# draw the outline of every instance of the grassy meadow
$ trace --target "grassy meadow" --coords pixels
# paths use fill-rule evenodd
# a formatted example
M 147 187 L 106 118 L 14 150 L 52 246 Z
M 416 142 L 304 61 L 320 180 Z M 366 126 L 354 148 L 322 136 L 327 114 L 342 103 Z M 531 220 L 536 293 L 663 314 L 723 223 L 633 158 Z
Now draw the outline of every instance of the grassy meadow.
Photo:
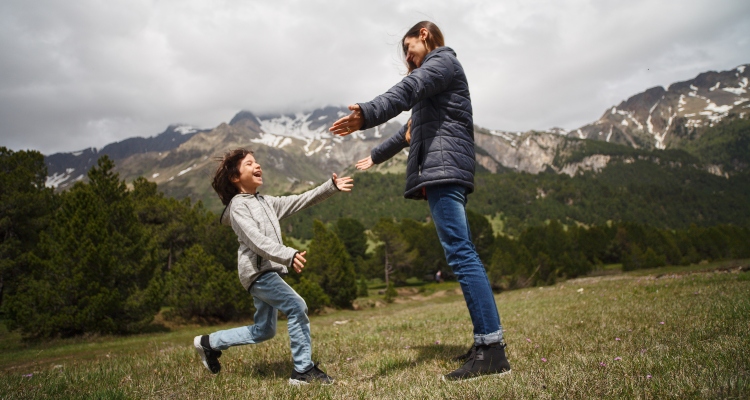
M 384 305 L 374 289 L 368 299 L 358 299 L 359 311 L 335 311 L 311 318 L 315 359 L 337 382 L 330 386 L 291 387 L 286 383 L 292 367 L 285 321 L 280 321 L 278 336 L 262 344 L 233 348 L 223 353 L 221 374 L 211 375 L 201 364 L 191 345 L 193 336 L 241 324 L 205 327 L 192 326 L 174 327 L 168 331 L 125 337 L 93 337 L 61 340 L 40 344 L 23 343 L 16 334 L 0 330 L 0 398 L 92 398 L 109 399 L 150 398 L 201 399 L 255 398 L 260 399 L 378 399 L 647 398 L 750 398 L 750 274 L 747 261 L 605 275 L 566 281 L 552 286 L 509 291 L 496 295 L 508 346 L 507 351 L 513 372 L 501 378 L 487 377 L 470 382 L 444 383 L 439 377 L 460 365 L 448 359 L 466 351 L 472 341 L 471 324 L 457 283 L 430 284 L 417 289 L 403 289 L 396 302 Z

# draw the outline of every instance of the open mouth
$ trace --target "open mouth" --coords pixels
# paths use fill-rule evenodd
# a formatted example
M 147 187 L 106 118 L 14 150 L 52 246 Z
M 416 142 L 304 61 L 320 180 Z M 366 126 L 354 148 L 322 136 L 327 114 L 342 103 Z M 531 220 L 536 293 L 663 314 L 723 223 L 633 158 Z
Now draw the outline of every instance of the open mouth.
M 254 172 L 253 175 L 254 177 L 258 177 L 258 178 L 262 177 L 262 172 L 260 171 L 256 171 L 258 172 Z

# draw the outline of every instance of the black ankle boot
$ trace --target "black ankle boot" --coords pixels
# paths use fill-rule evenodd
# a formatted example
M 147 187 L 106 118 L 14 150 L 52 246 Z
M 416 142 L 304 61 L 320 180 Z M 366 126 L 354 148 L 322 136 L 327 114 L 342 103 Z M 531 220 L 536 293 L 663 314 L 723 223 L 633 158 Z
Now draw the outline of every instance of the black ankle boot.
M 487 375 L 502 375 L 510 372 L 511 368 L 505 354 L 505 350 L 506 344 L 496 343 L 495 344 L 474 346 L 465 363 L 463 366 L 444 376 L 443 380 L 449 381 L 468 380 Z
M 452 357 L 450 360 L 452 361 L 459 362 L 465 362 L 471 355 L 475 350 L 476 346 L 475 344 L 469 348 L 467 352 L 461 355 Z

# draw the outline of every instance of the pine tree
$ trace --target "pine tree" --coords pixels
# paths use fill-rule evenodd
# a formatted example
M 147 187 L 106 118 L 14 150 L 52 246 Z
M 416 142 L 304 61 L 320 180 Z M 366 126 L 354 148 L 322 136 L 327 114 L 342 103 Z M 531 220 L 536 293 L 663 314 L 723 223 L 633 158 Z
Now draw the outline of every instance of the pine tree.
M 310 278 L 316 280 L 330 298 L 332 305 L 342 308 L 351 308 L 352 302 L 356 297 L 357 290 L 355 273 L 352 261 L 343 244 L 333 231 L 326 229 L 322 222 L 315 219 L 313 229 L 313 238 L 310 244 L 305 272 L 309 270 Z
M 237 277 L 236 273 L 228 271 L 211 256 L 205 252 L 202 246 L 196 244 L 186 250 L 181 258 L 174 265 L 167 275 L 166 284 L 167 299 L 166 304 L 172 306 L 171 317 L 177 316 L 188 320 L 193 319 L 229 321 L 241 317 L 248 317 L 253 314 L 252 297 L 244 290 Z
M 43 155 L 36 151 L 20 151 L 16 152 L 0 146 L 0 307 L 5 296 L 14 294 L 19 283 L 31 275 L 31 266 L 30 259 L 36 251 L 39 240 L 39 233 L 47 227 L 56 198 L 50 188 L 45 187 L 47 171 Z
M 485 263 L 489 262 L 492 254 L 494 241 L 494 233 L 491 225 L 487 219 L 482 215 L 467 208 L 466 213 L 470 228 L 471 236 L 472 241 L 481 260 Z
M 185 250 L 199 243 L 206 253 L 210 255 L 229 272 L 236 272 L 237 266 L 237 243 L 236 236 L 230 227 L 221 225 L 218 216 L 204 209 L 203 205 L 200 201 L 193 205 L 188 197 L 180 201 L 166 197 L 158 189 L 156 184 L 148 181 L 142 177 L 138 177 L 133 183 L 133 189 L 132 193 L 139 221 L 146 229 L 160 261 L 160 265 L 168 272 L 178 260 Z
M 385 272 L 386 285 L 393 280 L 397 282 L 402 282 L 406 280 L 413 264 L 419 253 L 415 250 L 410 248 L 409 242 L 405 239 L 398 224 L 389 219 L 383 218 L 371 229 L 376 238 L 382 242 L 376 251 L 375 261 L 381 263 Z
M 404 275 L 418 277 L 422 277 L 428 275 L 433 275 L 439 270 L 444 272 L 450 270 L 445 258 L 444 251 L 441 245 L 433 222 L 423 223 L 410 219 L 403 219 L 399 225 L 398 232 L 408 244 L 408 251 L 413 257 L 411 262 L 402 264 Z
M 367 239 L 364 225 L 356 219 L 344 217 L 337 220 L 334 228 L 334 232 L 344 245 L 346 250 L 353 260 L 357 260 L 357 257 L 366 258 L 367 244 Z
M 395 288 L 393 283 L 392 282 L 387 284 L 387 287 L 384 294 L 384 300 L 388 303 L 389 303 L 393 302 L 395 298 L 398 294 Z
M 357 293 L 357 297 L 367 297 L 369 296 L 369 292 L 368 288 L 367 281 L 363 276 L 358 282 Z
M 314 313 L 323 309 L 322 308 L 331 304 L 331 299 L 324 291 L 319 284 L 303 276 L 299 278 L 299 282 L 293 285 L 294 290 L 304 299 L 310 313 Z
M 160 274 L 156 270 L 156 261 L 153 253 L 149 251 L 148 239 L 135 214 L 133 201 L 125 185 L 114 171 L 114 163 L 105 155 L 89 173 L 89 184 L 78 182 L 68 191 L 61 194 L 60 205 L 54 214 L 50 228 L 41 235 L 38 256 L 33 258 L 33 275 L 23 281 L 16 294 L 9 299 L 6 309 L 11 328 L 20 327 L 24 335 L 34 337 L 67 336 L 89 333 L 122 333 L 138 331 L 151 321 L 161 304 L 162 295 Z

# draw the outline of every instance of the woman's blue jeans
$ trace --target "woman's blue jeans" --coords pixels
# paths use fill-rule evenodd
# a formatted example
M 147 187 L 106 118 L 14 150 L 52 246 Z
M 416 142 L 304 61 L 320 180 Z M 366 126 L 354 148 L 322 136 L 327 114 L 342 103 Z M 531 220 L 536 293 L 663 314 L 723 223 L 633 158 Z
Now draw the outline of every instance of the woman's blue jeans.
M 465 209 L 467 199 L 465 187 L 458 184 L 429 186 L 425 189 L 431 213 L 447 262 L 460 283 L 474 328 L 474 338 L 477 345 L 496 343 L 502 341 L 503 334 L 499 315 L 488 277 L 481 261 L 471 240 L 471 235 Z
M 275 272 L 269 272 L 260 276 L 251 287 L 250 292 L 254 299 L 254 304 L 256 308 L 253 325 L 214 332 L 209 335 L 209 342 L 212 349 L 224 350 L 232 346 L 260 343 L 273 337 L 276 333 L 277 319 L 277 310 L 281 310 L 287 317 L 287 322 L 294 368 L 298 372 L 303 373 L 313 366 L 311 355 L 312 350 L 309 320 L 307 314 L 308 309 L 304 299 L 300 296 Z

